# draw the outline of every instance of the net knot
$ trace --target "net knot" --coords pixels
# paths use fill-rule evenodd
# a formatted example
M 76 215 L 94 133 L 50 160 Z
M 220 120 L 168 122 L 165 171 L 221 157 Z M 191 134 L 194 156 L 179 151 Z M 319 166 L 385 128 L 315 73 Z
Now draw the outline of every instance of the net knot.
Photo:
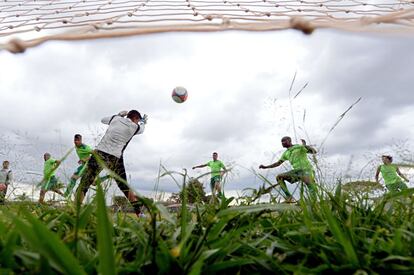
M 304 20 L 300 18 L 293 18 L 290 20 L 290 24 L 293 29 L 296 29 L 302 31 L 303 33 L 308 35 L 312 33 L 315 29 L 309 21 Z
M 222 25 L 226 26 L 230 26 L 231 21 L 230 20 L 229 18 L 225 17 L 223 17 L 222 20 Z
M 23 41 L 19 39 L 13 39 L 9 41 L 7 45 L 7 50 L 12 53 L 24 53 L 26 49 L 26 46 L 25 46 Z

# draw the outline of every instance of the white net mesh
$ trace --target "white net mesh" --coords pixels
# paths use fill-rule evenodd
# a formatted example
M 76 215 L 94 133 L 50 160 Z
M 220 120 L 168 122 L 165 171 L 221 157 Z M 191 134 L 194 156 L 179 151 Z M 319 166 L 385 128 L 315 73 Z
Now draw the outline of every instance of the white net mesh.
M 238 30 L 260 31 L 286 29 L 298 29 L 308 34 L 317 28 L 334 28 L 351 31 L 373 31 L 410 32 L 414 30 L 414 1 L 382 0 L 361 1 L 353 0 L 329 0 L 325 1 L 303 0 L 246 0 L 242 1 L 216 0 L 138 0 L 134 1 L 122 0 L 68 0 L 64 1 L 54 0 L 2 0 L 0 4 L 0 36 L 1 48 L 16 52 L 20 52 L 29 47 L 35 46 L 48 40 L 74 40 L 126 36 L 152 33 L 178 31 L 205 31 Z

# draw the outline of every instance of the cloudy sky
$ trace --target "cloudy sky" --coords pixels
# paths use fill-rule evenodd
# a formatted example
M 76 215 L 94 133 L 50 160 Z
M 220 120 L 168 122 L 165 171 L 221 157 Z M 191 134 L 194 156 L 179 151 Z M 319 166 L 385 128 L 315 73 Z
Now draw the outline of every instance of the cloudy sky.
M 353 178 L 373 176 L 372 168 L 379 164 L 379 156 L 383 153 L 395 154 L 397 162 L 411 158 L 411 138 L 414 134 L 413 112 L 414 96 L 413 88 L 414 37 L 356 34 L 318 30 L 309 37 L 295 31 L 257 33 L 235 32 L 188 34 L 167 34 L 121 39 L 80 42 L 50 42 L 18 56 L 0 51 L 0 135 L 1 143 L 0 158 L 11 160 L 22 181 L 31 182 L 37 179 L 31 172 L 42 172 L 42 154 L 47 151 L 57 158 L 61 157 L 72 147 L 72 138 L 75 133 L 82 133 L 86 144 L 96 145 L 106 128 L 100 122 L 100 118 L 125 110 L 136 109 L 150 117 L 145 133 L 133 139 L 125 154 L 126 166 L 133 187 L 146 195 L 153 191 L 161 163 L 168 169 L 177 171 L 210 161 L 212 151 L 217 151 L 226 165 L 233 168 L 226 186 L 226 190 L 241 190 L 247 187 L 257 188 L 260 184 L 251 169 L 277 160 L 283 150 L 279 139 L 286 135 L 307 139 L 309 143 L 321 150 L 318 156 L 326 182 L 349 176 Z M 189 93 L 188 101 L 180 105 L 171 100 L 171 91 L 176 86 L 185 86 Z M 68 177 L 77 166 L 74 152 L 59 170 L 60 178 Z M 174 182 L 164 177 L 158 184 L 159 191 L 175 192 L 179 189 Z M 340 115 L 360 97 L 361 101 L 349 111 L 328 137 L 323 148 L 319 148 Z M 295 95 L 307 82 L 307 87 L 289 105 L 289 90 L 295 71 L 297 73 L 291 94 Z M 269 178 L 289 167 L 285 166 L 263 173 Z M 202 169 L 189 172 L 191 177 L 209 171 Z

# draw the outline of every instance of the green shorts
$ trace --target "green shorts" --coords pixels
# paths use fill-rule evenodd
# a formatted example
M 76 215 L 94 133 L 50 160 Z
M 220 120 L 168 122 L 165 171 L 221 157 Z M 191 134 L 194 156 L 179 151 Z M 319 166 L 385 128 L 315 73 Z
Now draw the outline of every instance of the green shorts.
M 42 185 L 42 190 L 46 190 L 47 191 L 55 189 L 58 183 L 58 180 L 56 176 L 52 176 L 49 180 Z
M 86 163 L 82 164 L 81 164 L 74 173 L 74 175 L 76 175 L 80 177 L 85 173 L 87 167 Z
M 304 177 L 309 177 L 311 178 L 311 182 L 314 182 L 314 172 L 311 170 L 299 169 L 295 169 L 282 174 L 285 176 L 286 176 L 290 177 L 291 181 L 289 182 L 294 183 L 300 181 L 302 181 Z
M 408 188 L 406 184 L 404 182 L 400 181 L 398 182 L 397 182 L 390 184 L 386 184 L 386 188 L 392 193 L 397 192 L 404 190 Z
M 212 191 L 213 191 L 216 184 L 221 182 L 221 176 L 219 175 L 215 176 L 212 176 L 210 182 L 210 186 Z

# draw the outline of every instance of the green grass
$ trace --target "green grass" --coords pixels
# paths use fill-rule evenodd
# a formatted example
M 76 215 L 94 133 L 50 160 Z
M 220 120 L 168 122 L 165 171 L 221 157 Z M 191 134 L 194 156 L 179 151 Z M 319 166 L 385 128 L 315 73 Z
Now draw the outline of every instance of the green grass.
M 371 201 L 363 196 L 356 198 L 338 188 L 334 193 L 322 193 L 316 202 L 301 200 L 298 205 L 275 204 L 250 204 L 229 207 L 233 199 L 223 199 L 215 205 L 198 205 L 191 211 L 184 207 L 176 213 L 169 213 L 163 205 L 144 200 L 149 211 L 146 220 L 122 213 L 113 213 L 105 207 L 103 190 L 99 188 L 93 202 L 78 209 L 73 205 L 57 208 L 32 204 L 9 204 L 0 208 L 0 272 L 7 274 L 19 273 L 40 274 L 172 274 L 224 274 L 275 273 L 316 274 L 338 272 L 350 274 L 357 272 L 384 274 L 390 272 L 401 274 L 412 274 L 414 270 L 414 214 L 413 189 Z

